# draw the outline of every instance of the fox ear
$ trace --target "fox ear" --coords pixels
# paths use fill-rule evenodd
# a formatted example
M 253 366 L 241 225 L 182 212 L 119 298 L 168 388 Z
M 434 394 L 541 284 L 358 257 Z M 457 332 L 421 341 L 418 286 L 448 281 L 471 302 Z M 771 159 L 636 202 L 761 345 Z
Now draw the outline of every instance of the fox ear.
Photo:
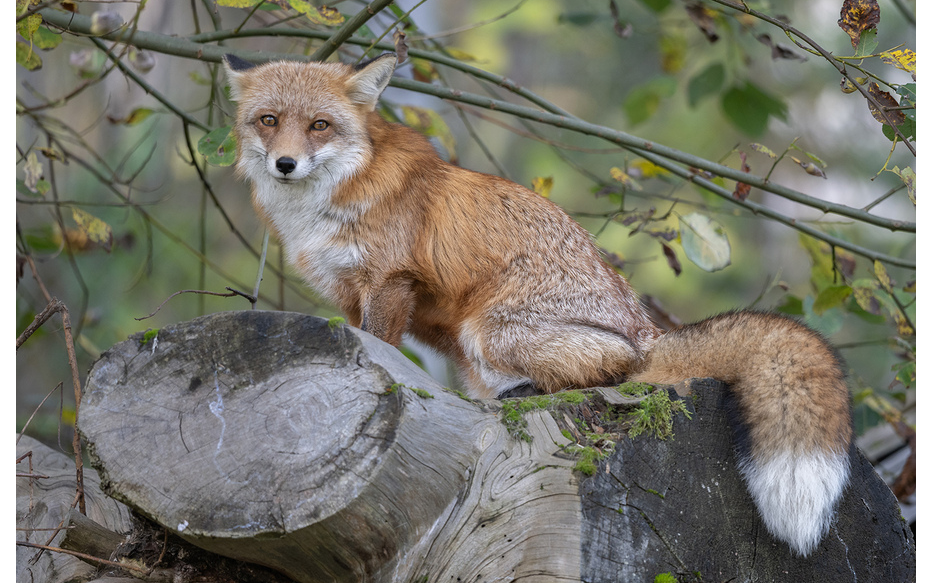
M 370 111 L 374 110 L 379 97 L 388 84 L 395 69 L 397 61 L 396 53 L 385 53 L 372 60 L 361 64 L 357 67 L 356 71 L 347 81 L 347 94 L 351 101 L 365 107 Z
M 227 78 L 230 84 L 231 96 L 232 100 L 237 101 L 242 93 L 244 82 L 244 73 L 255 66 L 255 65 L 232 54 L 225 54 L 223 60 Z

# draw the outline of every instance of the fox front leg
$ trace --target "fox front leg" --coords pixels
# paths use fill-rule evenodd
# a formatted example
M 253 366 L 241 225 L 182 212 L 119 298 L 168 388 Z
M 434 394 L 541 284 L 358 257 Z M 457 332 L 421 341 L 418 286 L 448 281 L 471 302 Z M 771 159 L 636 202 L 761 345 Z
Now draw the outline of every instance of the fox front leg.
M 361 329 L 394 346 L 398 346 L 401 342 L 403 333 L 408 329 L 409 321 L 415 302 L 415 295 L 412 279 L 402 276 L 395 276 L 387 279 L 369 290 L 364 300 Z

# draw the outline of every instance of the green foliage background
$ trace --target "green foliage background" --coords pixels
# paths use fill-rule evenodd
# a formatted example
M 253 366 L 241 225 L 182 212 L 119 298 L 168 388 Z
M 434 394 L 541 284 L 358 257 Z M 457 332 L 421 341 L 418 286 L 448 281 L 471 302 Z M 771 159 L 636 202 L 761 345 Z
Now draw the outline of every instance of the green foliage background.
M 385 114 L 418 127 L 434 139 L 441 154 L 471 169 L 503 175 L 530 187 L 536 184 L 588 228 L 639 292 L 657 299 L 669 317 L 689 322 L 732 308 L 753 306 L 795 313 L 830 337 L 850 366 L 859 430 L 913 409 L 915 237 L 913 230 L 867 224 L 870 217 L 913 223 L 916 211 L 904 179 L 917 164 L 909 148 L 874 119 L 860 91 L 843 93 L 835 65 L 795 44 L 776 26 L 720 1 L 684 4 L 666 0 L 465 2 L 430 0 L 394 4 L 354 31 L 353 41 L 393 43 L 393 30 L 404 30 L 412 55 L 385 96 Z M 17 25 L 17 255 L 34 257 L 42 281 L 71 311 L 82 375 L 103 350 L 135 332 L 221 310 L 250 309 L 245 298 L 184 294 L 171 298 L 153 317 L 140 321 L 178 290 L 253 291 L 263 232 L 248 203 L 248 187 L 234 177 L 226 131 L 233 111 L 215 55 L 226 49 L 256 60 L 272 54 L 319 55 L 326 38 L 347 27 L 365 4 L 347 1 L 335 4 L 345 20 L 305 2 L 209 1 L 191 3 L 76 4 L 80 15 L 109 11 L 121 15 L 116 25 L 97 20 L 100 36 L 74 35 L 24 17 Z M 769 220 L 645 162 L 643 156 L 599 138 L 424 93 L 417 81 L 514 103 L 532 114 L 541 107 L 508 91 L 506 86 L 436 62 L 445 59 L 502 76 L 581 120 L 675 149 L 696 162 L 676 166 L 731 193 L 737 181 L 691 169 L 717 163 L 807 195 L 859 211 L 853 217 L 827 214 L 755 187 L 747 199 L 786 220 Z M 52 319 L 17 351 L 17 429 L 55 385 L 65 382 L 64 425 L 73 420 L 68 362 L 58 319 Z M 911 75 L 874 55 L 898 45 L 915 46 L 911 12 L 883 3 L 880 23 L 868 33 L 879 47 L 845 63 L 855 77 L 876 77 L 903 107 L 916 92 Z M 788 22 L 835 56 L 857 53 L 839 25 L 840 2 L 748 2 L 748 8 Z M 337 316 L 284 267 L 276 241 L 271 242 L 258 307 Z M 17 287 L 17 335 L 47 303 L 26 265 Z M 57 405 L 45 405 L 28 432 L 53 440 L 61 417 Z M 132 27 L 164 37 L 164 49 L 130 52 Z M 698 244 L 683 236 L 684 218 L 696 214 L 714 222 Z M 821 243 L 797 230 L 806 226 L 870 253 L 861 255 Z M 727 239 L 728 268 L 691 260 L 693 251 L 721 250 Z M 204 43 L 202 59 L 187 54 L 172 36 Z M 340 46 L 339 59 L 357 60 L 364 49 L 352 42 Z M 440 376 L 446 369 L 418 347 L 411 350 Z M 912 110 L 907 109 L 903 136 L 913 143 Z M 317 33 L 316 39 L 284 35 L 283 30 Z

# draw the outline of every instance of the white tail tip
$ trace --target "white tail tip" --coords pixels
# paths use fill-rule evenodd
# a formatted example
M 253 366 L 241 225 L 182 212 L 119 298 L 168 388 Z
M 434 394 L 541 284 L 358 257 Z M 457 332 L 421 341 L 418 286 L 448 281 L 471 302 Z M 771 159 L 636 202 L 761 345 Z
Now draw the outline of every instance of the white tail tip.
M 849 457 L 847 453 L 832 453 L 816 452 L 801 454 L 781 452 L 764 461 L 747 458 L 739 461 L 739 467 L 768 531 L 775 537 L 788 543 L 792 550 L 800 556 L 807 556 L 814 550 L 830 528 L 836 506 L 848 481 L 849 471 Z

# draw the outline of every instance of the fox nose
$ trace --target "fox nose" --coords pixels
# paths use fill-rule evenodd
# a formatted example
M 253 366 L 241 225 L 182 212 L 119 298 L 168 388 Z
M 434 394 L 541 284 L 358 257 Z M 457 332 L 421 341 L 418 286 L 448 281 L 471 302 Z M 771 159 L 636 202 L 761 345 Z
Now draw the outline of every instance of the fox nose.
M 275 164 L 277 170 L 286 175 L 292 172 L 294 172 L 297 166 L 297 162 L 293 158 L 287 157 L 282 157 L 277 159 Z

